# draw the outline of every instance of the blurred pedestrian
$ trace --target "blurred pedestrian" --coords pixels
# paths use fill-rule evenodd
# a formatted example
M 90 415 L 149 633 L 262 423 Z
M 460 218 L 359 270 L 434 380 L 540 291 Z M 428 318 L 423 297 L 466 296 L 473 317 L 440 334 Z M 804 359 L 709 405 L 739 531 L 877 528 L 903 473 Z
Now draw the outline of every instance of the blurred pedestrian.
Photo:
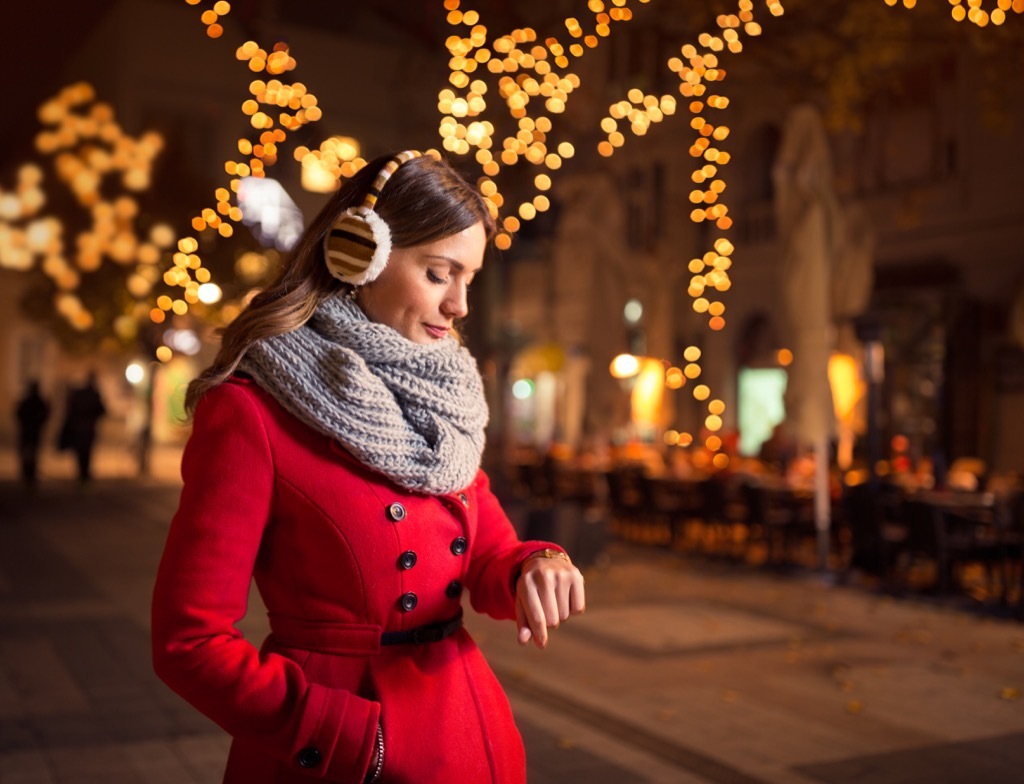
M 47 400 L 42 397 L 38 382 L 33 380 L 28 383 L 25 395 L 18 401 L 15 412 L 18 429 L 18 445 L 22 479 L 26 485 L 34 485 L 37 479 L 38 458 L 41 445 L 44 426 L 50 415 L 50 406 Z
M 59 445 L 61 449 L 73 451 L 76 458 L 79 480 L 84 483 L 92 478 L 91 466 L 98 422 L 107 412 L 96 383 L 95 373 L 90 371 L 83 386 L 71 389 L 68 395 L 64 419 L 60 432 Z
M 480 268 L 495 223 L 480 193 L 441 159 L 409 151 L 374 160 L 341 187 L 306 231 L 278 279 L 226 328 L 217 359 L 189 388 L 185 404 L 195 417 L 182 462 L 183 490 L 156 579 L 151 627 L 155 670 L 172 688 L 234 736 L 223 781 L 238 784 L 281 782 L 457 782 L 519 784 L 525 781 L 525 754 L 506 696 L 462 622 L 463 591 L 477 611 L 517 622 L 518 641 L 545 647 L 549 630 L 584 608 L 583 577 L 562 549 L 549 541 L 519 541 L 480 467 L 488 414 L 480 372 L 453 329 L 467 313 L 467 289 Z M 253 576 L 268 610 L 271 634 L 258 650 L 239 633 Z

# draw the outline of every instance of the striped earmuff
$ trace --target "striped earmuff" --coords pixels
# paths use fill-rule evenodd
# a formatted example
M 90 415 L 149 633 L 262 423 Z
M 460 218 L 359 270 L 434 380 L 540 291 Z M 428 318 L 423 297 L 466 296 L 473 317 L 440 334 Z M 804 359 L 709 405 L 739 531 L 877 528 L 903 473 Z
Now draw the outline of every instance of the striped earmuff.
M 397 168 L 408 161 L 421 156 L 421 152 L 409 150 L 397 154 L 384 165 L 374 180 L 362 204 L 344 211 L 335 222 L 324 238 L 324 252 L 325 262 L 331 275 L 343 282 L 356 286 L 365 284 L 377 278 L 386 266 L 391 250 L 391 232 L 385 221 L 375 212 L 376 203 L 385 184 Z

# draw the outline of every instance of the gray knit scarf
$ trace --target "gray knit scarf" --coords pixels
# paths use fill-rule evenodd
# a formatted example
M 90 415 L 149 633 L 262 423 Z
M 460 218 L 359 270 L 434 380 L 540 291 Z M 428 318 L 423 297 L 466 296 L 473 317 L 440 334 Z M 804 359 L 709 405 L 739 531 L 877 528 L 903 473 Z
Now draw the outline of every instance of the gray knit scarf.
M 356 304 L 340 295 L 324 301 L 309 321 L 297 330 L 255 342 L 243 358 L 238 368 L 252 375 L 283 407 L 316 430 L 340 441 L 356 458 L 407 489 L 440 495 L 464 488 L 473 481 L 481 461 L 488 413 L 481 378 L 474 359 L 453 337 L 425 345 L 411 342 L 389 326 L 370 321 Z

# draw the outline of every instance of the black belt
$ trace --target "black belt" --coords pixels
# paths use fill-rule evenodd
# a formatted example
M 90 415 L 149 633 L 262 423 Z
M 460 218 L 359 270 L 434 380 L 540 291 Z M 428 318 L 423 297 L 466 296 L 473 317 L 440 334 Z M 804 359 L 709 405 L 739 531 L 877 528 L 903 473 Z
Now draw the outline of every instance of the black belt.
M 452 635 L 463 626 L 463 614 L 461 608 L 458 615 L 447 621 L 430 624 L 404 631 L 387 632 L 381 633 L 380 645 L 418 644 L 438 642 Z

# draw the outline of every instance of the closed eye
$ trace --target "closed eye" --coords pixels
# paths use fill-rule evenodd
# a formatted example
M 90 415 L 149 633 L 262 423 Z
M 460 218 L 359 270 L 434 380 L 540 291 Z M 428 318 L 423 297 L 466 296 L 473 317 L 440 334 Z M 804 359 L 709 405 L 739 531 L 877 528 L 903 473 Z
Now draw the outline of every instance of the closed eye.
M 428 269 L 427 272 L 427 277 L 430 282 L 437 284 L 447 284 L 447 279 L 439 276 L 432 270 Z

